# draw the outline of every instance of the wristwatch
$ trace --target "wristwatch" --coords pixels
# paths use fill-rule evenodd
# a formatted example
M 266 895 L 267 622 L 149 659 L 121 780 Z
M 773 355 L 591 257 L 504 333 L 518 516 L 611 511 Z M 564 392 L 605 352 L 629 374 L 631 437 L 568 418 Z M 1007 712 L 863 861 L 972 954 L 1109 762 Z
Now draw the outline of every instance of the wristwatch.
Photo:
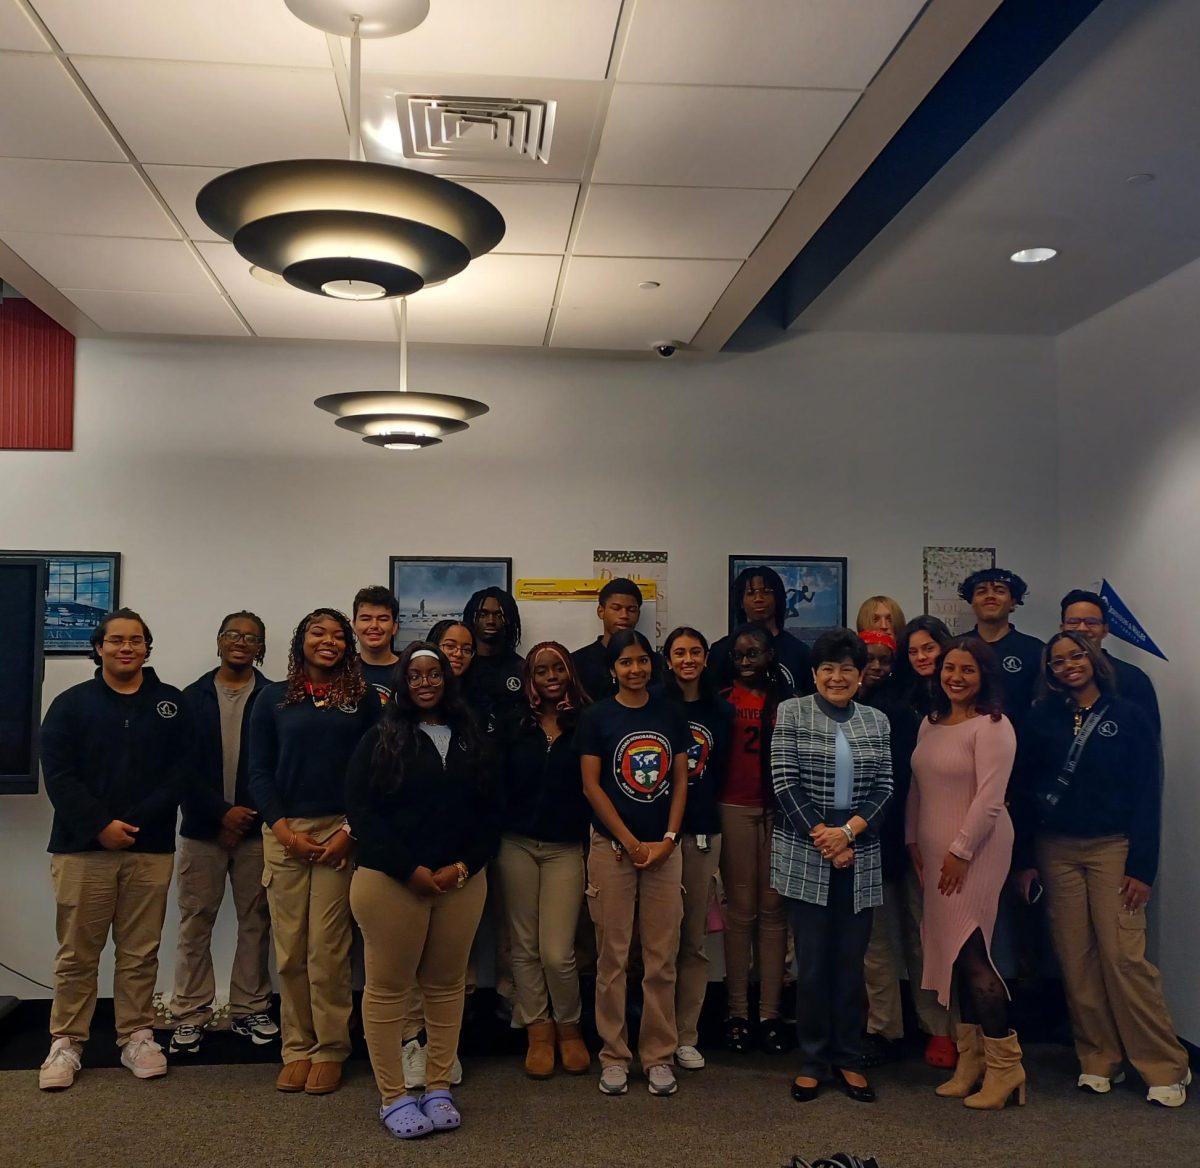
M 669 840 L 673 845 L 678 846 L 678 833 L 673 831 L 667 831 L 663 836 L 664 841 Z

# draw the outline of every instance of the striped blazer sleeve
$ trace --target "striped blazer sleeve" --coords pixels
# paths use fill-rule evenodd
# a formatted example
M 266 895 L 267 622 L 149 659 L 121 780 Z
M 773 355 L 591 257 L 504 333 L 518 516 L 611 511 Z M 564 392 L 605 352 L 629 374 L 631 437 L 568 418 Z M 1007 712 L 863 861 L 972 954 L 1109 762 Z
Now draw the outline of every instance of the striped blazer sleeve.
M 789 699 L 779 705 L 771 747 L 771 771 L 773 788 L 780 812 L 798 836 L 807 837 L 810 831 L 822 822 L 823 816 L 806 789 L 802 779 L 800 764 L 801 750 L 801 734 L 799 721 L 800 699 Z

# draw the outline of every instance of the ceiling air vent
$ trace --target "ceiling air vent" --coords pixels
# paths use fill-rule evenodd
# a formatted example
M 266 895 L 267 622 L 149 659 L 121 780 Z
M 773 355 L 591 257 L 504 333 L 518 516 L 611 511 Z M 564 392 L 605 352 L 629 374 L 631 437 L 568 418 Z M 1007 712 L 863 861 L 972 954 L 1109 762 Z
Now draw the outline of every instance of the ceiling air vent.
M 524 161 L 545 163 L 549 160 L 556 105 L 554 101 L 500 98 L 442 96 L 420 94 L 398 94 L 396 98 L 404 157 L 415 160 L 435 159 L 468 162 Z

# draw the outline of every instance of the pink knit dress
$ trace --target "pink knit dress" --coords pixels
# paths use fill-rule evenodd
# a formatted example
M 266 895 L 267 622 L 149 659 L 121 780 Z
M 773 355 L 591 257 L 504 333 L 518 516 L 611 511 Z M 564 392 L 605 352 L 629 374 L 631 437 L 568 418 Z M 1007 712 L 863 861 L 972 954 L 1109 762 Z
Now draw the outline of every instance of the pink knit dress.
M 1007 717 L 995 722 L 983 714 L 952 726 L 923 721 L 912 758 L 912 780 L 906 810 L 906 843 L 919 845 L 924 871 L 923 971 L 922 988 L 936 991 L 940 1004 L 949 1006 L 953 964 L 966 940 L 979 928 L 989 953 L 1001 890 L 1010 870 L 1014 831 L 1004 801 L 1016 751 L 1016 736 Z M 936 886 L 947 851 L 971 862 L 961 891 L 949 896 L 942 895 Z

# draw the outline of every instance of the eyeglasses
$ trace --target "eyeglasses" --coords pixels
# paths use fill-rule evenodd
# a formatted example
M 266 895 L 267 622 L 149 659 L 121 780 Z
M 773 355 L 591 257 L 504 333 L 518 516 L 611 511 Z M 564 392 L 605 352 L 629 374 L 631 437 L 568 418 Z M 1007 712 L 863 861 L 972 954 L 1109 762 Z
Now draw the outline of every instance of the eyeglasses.
M 475 654 L 475 648 L 469 645 L 461 645 L 451 642 L 443 642 L 439 647 L 443 653 L 448 657 L 458 656 L 472 658 Z
M 102 639 L 104 644 L 114 648 L 126 645 L 134 647 L 142 647 L 146 645 L 146 638 L 143 636 L 134 636 L 125 638 L 117 636 L 107 636 Z
M 1066 658 L 1057 657 L 1050 659 L 1048 664 L 1051 672 L 1056 673 L 1062 672 L 1069 665 L 1075 665 L 1087 659 L 1088 655 L 1082 650 L 1077 650 L 1064 657 Z
M 416 672 L 411 672 L 406 675 L 406 679 L 407 685 L 411 688 L 417 688 L 425 684 L 433 686 L 437 686 L 442 684 L 444 680 L 443 675 L 440 671 L 435 670 L 424 674 Z
M 262 642 L 262 638 L 258 635 L 254 633 L 245 633 L 235 630 L 227 630 L 220 633 L 221 638 L 230 643 L 236 643 L 243 642 L 248 646 L 253 647 L 258 645 Z
M 1063 619 L 1063 628 L 1076 628 L 1085 627 L 1090 630 L 1097 629 L 1103 626 L 1104 622 L 1103 618 L 1085 617 L 1069 617 Z
M 733 661 L 753 661 L 760 660 L 764 655 L 764 651 L 760 649 L 753 649 L 746 651 L 739 652 L 735 650 L 732 654 Z

